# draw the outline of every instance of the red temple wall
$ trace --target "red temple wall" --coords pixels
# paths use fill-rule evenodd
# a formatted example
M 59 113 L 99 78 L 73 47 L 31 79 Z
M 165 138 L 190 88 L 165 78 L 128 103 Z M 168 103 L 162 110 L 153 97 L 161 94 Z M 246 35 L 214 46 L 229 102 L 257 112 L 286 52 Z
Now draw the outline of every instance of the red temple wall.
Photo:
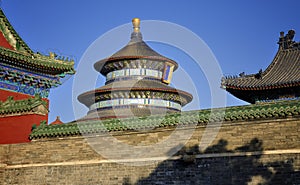
M 33 97 L 33 96 L 26 94 L 15 92 L 5 90 L 1 89 L 0 90 L 0 101 L 6 101 L 9 96 L 11 96 L 15 99 L 13 100 L 19 100 L 28 99 L 29 97 Z M 47 102 L 47 109 L 49 106 L 49 100 L 46 98 L 42 98 L 43 100 Z
M 29 98 L 30 97 L 34 97 L 26 94 L 14 92 L 1 89 L 0 90 L 0 101 L 3 101 L 8 100 L 6 99 L 10 96 L 14 97 L 14 100 L 20 100 Z
M 31 142 L 28 138 L 30 133 L 31 133 L 32 125 L 37 124 L 35 125 L 39 125 L 41 121 L 46 120 L 48 123 L 48 114 L 46 115 L 30 114 L 24 115 L 10 116 L 4 117 L 0 117 L 0 144 L 7 144 L 16 143 Z M 14 98 L 14 100 L 20 100 L 27 99 L 34 96 L 32 96 L 25 94 L 9 91 L 4 90 L 0 89 L 0 101 L 6 101 L 9 96 L 15 97 Z M 47 109 L 49 106 L 49 101 L 46 97 L 42 99 L 47 102 Z
M 30 142 L 29 137 L 28 139 L 30 132 L 31 134 L 32 125 L 36 124 L 37 126 L 40 125 L 40 121 L 44 120 L 48 121 L 48 115 L 28 114 L 26 115 L 12 116 L 4 117 L 0 117 L 0 144 L 22 143 L 26 142 Z

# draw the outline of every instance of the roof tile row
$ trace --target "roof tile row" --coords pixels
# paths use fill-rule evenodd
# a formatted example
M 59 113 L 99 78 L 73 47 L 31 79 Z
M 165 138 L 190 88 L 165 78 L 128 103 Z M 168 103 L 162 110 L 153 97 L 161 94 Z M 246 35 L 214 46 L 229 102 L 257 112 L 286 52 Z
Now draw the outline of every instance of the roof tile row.
M 151 128 L 168 127 L 193 124 L 201 125 L 205 125 L 209 122 L 213 122 L 228 121 L 232 122 L 237 121 L 242 121 L 268 119 L 275 119 L 284 118 L 290 116 L 300 116 L 300 100 L 294 100 L 292 101 L 285 101 L 274 103 L 230 107 L 226 108 L 210 109 L 195 111 L 181 112 L 183 113 L 168 114 L 164 116 L 155 116 L 135 118 L 100 120 L 79 121 L 60 125 L 45 125 L 34 129 L 30 135 L 30 139 L 48 138 L 59 137 L 64 137 L 97 133 L 121 131 L 131 131 Z
M 31 111 L 36 107 L 40 105 L 47 107 L 47 102 L 43 100 L 42 99 L 39 95 L 34 96 L 36 97 L 20 100 L 14 100 L 13 97 L 7 97 L 9 98 L 5 101 L 4 102 L 0 101 L 0 115 L 5 115 L 17 113 L 27 112 Z

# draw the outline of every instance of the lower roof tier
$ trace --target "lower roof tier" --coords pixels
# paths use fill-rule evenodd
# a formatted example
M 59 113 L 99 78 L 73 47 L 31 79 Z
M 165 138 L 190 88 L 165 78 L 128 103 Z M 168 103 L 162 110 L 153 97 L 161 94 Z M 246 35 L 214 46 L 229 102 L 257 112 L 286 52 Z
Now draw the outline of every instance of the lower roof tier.
M 88 108 L 95 103 L 107 100 L 118 99 L 134 99 L 145 98 L 167 100 L 177 103 L 183 106 L 190 102 L 193 99 L 192 95 L 184 91 L 179 90 L 154 80 L 144 79 L 139 80 L 130 80 L 113 82 L 108 84 L 104 86 L 91 91 L 86 92 L 78 96 L 78 100 L 82 103 L 86 105 Z

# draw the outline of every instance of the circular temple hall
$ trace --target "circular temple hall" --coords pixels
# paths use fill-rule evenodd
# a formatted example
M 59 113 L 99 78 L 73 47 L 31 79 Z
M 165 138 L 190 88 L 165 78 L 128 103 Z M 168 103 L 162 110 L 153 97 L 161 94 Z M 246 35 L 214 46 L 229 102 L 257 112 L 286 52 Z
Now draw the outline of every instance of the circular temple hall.
M 140 21 L 137 17 L 132 20 L 133 28 L 131 35 L 131 39 L 128 44 L 110 57 L 100 60 L 94 64 L 94 68 L 106 78 L 105 85 L 94 90 L 86 92 L 78 96 L 78 100 L 89 108 L 88 115 L 83 119 L 94 119 L 98 118 L 102 119 L 113 118 L 136 117 L 176 112 L 180 112 L 182 107 L 191 102 L 193 98 L 191 94 L 181 90 L 176 89 L 170 86 L 172 74 L 178 67 L 177 62 L 161 55 L 148 46 L 143 40 L 140 30 Z

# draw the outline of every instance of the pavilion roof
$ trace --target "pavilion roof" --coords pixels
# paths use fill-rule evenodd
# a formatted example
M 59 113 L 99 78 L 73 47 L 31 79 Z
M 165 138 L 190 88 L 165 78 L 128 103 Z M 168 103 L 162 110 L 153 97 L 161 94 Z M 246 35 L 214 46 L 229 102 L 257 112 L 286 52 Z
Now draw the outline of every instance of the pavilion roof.
M 222 79 L 221 86 L 229 92 L 233 90 L 242 92 L 243 91 L 259 91 L 266 90 L 283 88 L 292 87 L 300 87 L 300 42 L 296 42 L 292 40 L 294 36 L 295 32 L 291 29 L 288 34 L 284 37 L 282 32 L 280 39 L 278 43 L 279 44 L 279 48 L 273 60 L 266 70 L 260 70 L 257 74 L 245 75 L 242 73 L 237 77 L 225 77 Z
M 263 104 L 254 104 L 243 106 L 237 106 L 225 108 L 208 109 L 204 110 L 182 112 L 173 114 L 149 116 L 150 117 L 130 118 L 118 119 L 96 120 L 89 120 L 74 122 L 58 125 L 43 125 L 33 130 L 30 136 L 31 140 L 42 138 L 50 138 L 61 137 L 78 136 L 84 134 L 93 134 L 106 132 L 125 131 L 129 131 L 158 128 L 180 126 L 192 124 L 201 125 L 206 125 L 209 121 L 216 122 L 224 121 L 225 122 L 251 121 L 262 120 L 277 119 L 300 115 L 300 100 L 294 100 L 292 101 L 285 101 Z
M 107 73 L 103 70 L 103 66 L 109 63 L 120 60 L 141 59 L 159 60 L 160 61 L 172 63 L 174 66 L 174 72 L 178 67 L 178 63 L 173 60 L 166 57 L 160 54 L 155 51 L 143 41 L 142 34 L 139 29 L 139 25 L 138 24 L 138 29 L 134 30 L 131 35 L 131 39 L 128 44 L 115 53 L 109 57 L 101 60 L 95 63 L 94 66 L 95 69 L 103 74 Z
M 59 116 L 57 116 L 55 121 L 51 122 L 50 125 L 56 125 L 63 124 L 63 122 L 61 121 Z

